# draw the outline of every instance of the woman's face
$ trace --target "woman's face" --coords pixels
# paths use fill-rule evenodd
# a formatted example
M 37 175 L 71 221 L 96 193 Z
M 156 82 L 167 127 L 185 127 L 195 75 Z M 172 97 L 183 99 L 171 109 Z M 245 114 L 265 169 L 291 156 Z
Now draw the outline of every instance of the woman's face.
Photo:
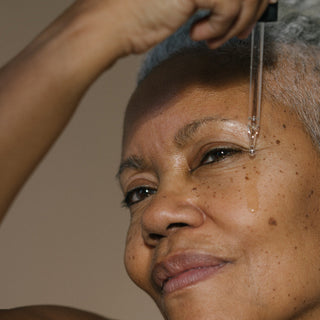
M 162 101 L 147 92 L 132 102 L 127 115 L 120 179 L 126 202 L 130 209 L 131 221 L 128 232 L 125 259 L 126 268 L 131 278 L 154 299 L 166 318 L 172 320 L 201 320 L 216 319 L 223 320 L 291 319 L 299 314 L 302 319 L 319 319 L 317 307 L 320 300 L 320 199 L 320 162 L 319 155 L 298 119 L 285 107 L 273 106 L 264 100 L 261 124 L 261 132 L 258 138 L 256 156 L 250 157 L 248 150 L 247 122 L 248 112 L 248 86 L 238 79 L 233 84 L 210 87 L 192 85 Z M 135 112 L 137 105 L 140 110 L 139 114 Z

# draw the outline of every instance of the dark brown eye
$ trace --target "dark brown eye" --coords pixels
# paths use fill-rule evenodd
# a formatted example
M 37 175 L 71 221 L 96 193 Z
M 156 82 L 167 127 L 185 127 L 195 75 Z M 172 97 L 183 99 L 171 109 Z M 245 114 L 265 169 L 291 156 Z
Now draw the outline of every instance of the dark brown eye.
M 241 150 L 239 150 L 231 148 L 215 148 L 206 153 L 204 157 L 202 159 L 200 163 L 200 165 L 205 165 L 218 162 L 224 160 L 224 159 L 233 155 L 237 153 L 241 152 Z
M 127 207 L 129 207 L 133 205 L 156 193 L 156 189 L 151 188 L 142 186 L 143 187 L 138 187 L 132 190 L 127 193 L 124 200 L 123 201 L 123 205 Z

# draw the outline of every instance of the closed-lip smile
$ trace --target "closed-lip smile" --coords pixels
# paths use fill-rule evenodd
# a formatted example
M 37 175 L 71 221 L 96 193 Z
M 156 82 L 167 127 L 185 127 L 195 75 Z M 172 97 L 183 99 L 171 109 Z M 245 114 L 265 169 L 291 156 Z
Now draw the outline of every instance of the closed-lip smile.
M 161 289 L 162 293 L 167 294 L 189 286 L 207 278 L 214 274 L 228 263 L 231 262 L 207 254 L 191 253 L 183 253 L 171 256 L 157 263 L 153 269 L 152 274 L 152 279 L 156 286 L 156 287 Z

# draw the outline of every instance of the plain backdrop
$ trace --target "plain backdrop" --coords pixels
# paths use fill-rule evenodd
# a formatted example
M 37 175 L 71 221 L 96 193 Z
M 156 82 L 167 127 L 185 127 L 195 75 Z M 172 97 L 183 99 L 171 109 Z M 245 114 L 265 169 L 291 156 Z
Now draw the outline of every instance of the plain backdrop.
M 18 306 L 40 304 L 52 304 L 65 305 L 96 312 L 102 315 L 123 320 L 162 319 L 153 301 L 130 281 L 123 266 L 123 255 L 126 232 L 129 220 L 129 214 L 120 204 L 122 197 L 115 175 L 119 164 L 122 120 L 126 104 L 135 86 L 136 73 L 142 57 L 136 56 L 123 59 L 97 81 L 84 98 L 72 121 L 18 196 L 0 229 L 0 308 L 10 308 Z M 73 1 L 67 0 L 0 0 L 0 64 L 2 65 L 18 52 L 40 31 Z

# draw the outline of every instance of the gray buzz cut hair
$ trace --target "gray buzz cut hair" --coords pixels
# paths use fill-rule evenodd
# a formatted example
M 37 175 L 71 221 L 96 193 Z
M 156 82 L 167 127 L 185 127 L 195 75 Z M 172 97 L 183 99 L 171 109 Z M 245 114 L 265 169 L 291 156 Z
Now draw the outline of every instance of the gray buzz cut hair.
M 320 149 L 320 0 L 279 0 L 279 22 L 266 24 L 265 53 L 264 96 L 273 103 L 285 105 L 293 109 L 304 124 L 306 130 L 310 135 L 316 146 Z M 147 54 L 138 75 L 138 86 L 156 68 L 165 61 L 173 57 L 190 52 L 196 53 L 206 51 L 217 58 L 228 55 L 250 58 L 250 43 L 249 39 L 244 40 L 232 39 L 218 49 L 213 51 L 207 48 L 206 43 L 192 41 L 189 36 L 191 26 L 200 19 L 208 15 L 208 11 L 204 10 L 198 12 L 183 26 L 174 34 L 151 50 Z

